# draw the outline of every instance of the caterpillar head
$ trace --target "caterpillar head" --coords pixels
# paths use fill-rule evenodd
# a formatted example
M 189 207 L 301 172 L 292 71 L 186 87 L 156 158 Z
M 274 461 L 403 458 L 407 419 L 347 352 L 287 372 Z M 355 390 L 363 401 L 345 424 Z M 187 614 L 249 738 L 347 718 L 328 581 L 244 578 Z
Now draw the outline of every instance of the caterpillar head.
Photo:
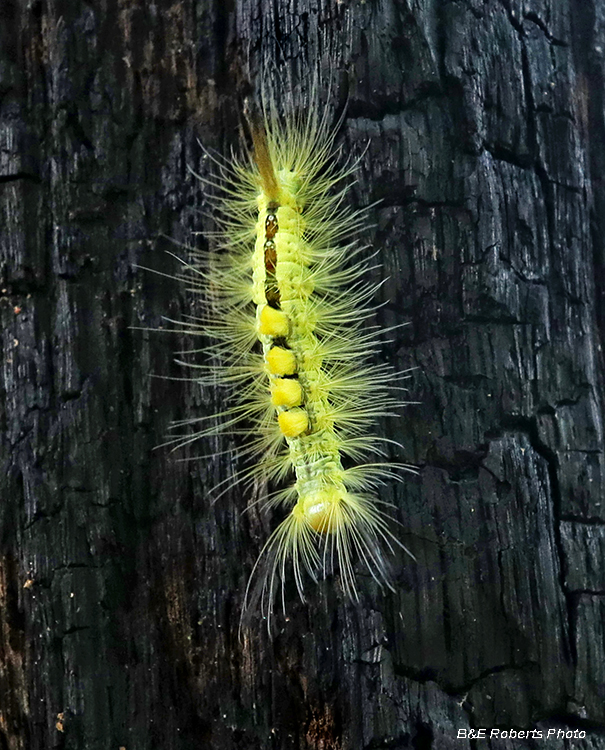
M 335 485 L 324 485 L 319 488 L 315 488 L 301 495 L 294 509 L 295 514 L 311 526 L 313 530 L 321 534 L 328 534 L 334 532 L 337 528 L 341 519 L 341 507 L 346 491 L 343 487 L 339 487 Z

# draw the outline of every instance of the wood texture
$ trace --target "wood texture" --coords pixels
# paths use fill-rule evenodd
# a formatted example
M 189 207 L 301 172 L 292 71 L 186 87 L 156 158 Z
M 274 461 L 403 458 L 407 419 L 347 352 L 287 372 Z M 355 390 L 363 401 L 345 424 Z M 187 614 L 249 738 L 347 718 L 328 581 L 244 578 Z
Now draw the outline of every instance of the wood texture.
M 601 0 L 162 0 L 47 0 L 1 0 L 0 9 L 0 312 L 2 325 L 0 521 L 0 749 L 187 750 L 442 748 L 605 748 L 605 503 L 602 334 L 605 326 L 605 100 L 604 96 L 605 6 Z M 421 473 L 384 493 L 397 507 L 401 538 L 418 560 L 396 559 L 396 592 L 382 592 L 360 571 L 362 602 L 358 608 L 341 600 L 337 580 L 320 584 L 305 607 L 293 597 L 272 641 L 261 622 L 238 638 L 239 615 L 248 574 L 272 524 L 258 511 L 242 514 L 248 499 L 235 489 L 212 505 L 210 491 L 236 468 L 222 458 L 177 461 L 225 445 L 195 446 L 177 456 L 157 447 L 172 420 L 216 411 L 222 394 L 152 376 L 184 377 L 172 354 L 196 344 L 177 334 L 142 331 L 196 309 L 195 302 L 177 283 L 138 268 L 147 265 L 169 275 L 178 269 L 168 238 L 202 245 L 213 204 L 187 168 L 205 169 L 199 141 L 225 155 L 238 143 L 239 111 L 248 80 L 267 61 L 306 81 L 319 57 L 331 59 L 333 107 L 349 104 L 340 139 L 346 152 L 365 153 L 350 200 L 357 205 L 374 203 L 375 227 L 366 233 L 384 265 L 382 326 L 410 321 L 383 356 L 401 368 L 416 366 L 410 396 L 419 403 L 382 429 L 407 447 L 399 458 L 418 464 Z M 458 730 L 483 728 L 585 731 L 586 739 L 457 740 Z

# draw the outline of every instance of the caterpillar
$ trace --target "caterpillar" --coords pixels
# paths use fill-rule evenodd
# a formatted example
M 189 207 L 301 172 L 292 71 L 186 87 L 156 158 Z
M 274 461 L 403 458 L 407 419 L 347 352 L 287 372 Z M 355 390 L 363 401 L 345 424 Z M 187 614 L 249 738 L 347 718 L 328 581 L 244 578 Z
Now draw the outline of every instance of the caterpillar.
M 218 228 L 210 251 L 192 250 L 180 273 L 190 289 L 204 298 L 204 314 L 185 323 L 186 330 L 209 338 L 205 363 L 180 362 L 197 368 L 195 379 L 202 385 L 220 385 L 227 389 L 227 408 L 210 418 L 212 422 L 180 442 L 226 433 L 244 436 L 251 464 L 231 479 L 249 486 L 260 481 L 272 487 L 266 505 L 281 508 L 286 515 L 267 540 L 254 567 L 244 599 L 244 610 L 260 599 L 270 616 L 276 595 L 291 573 L 304 602 L 305 572 L 315 581 L 330 571 L 339 570 L 344 593 L 352 600 L 358 599 L 354 562 L 360 558 L 378 583 L 391 585 L 384 549 L 405 548 L 392 531 L 385 503 L 376 496 L 383 484 L 396 476 L 394 467 L 413 471 L 411 466 L 383 461 L 362 463 L 371 453 L 387 458 L 386 446 L 398 442 L 370 433 L 375 419 L 396 414 L 403 401 L 393 395 L 393 382 L 407 375 L 372 361 L 380 345 L 375 326 L 367 325 L 378 306 L 369 304 L 381 284 L 369 285 L 365 279 L 376 267 L 356 237 L 367 222 L 368 209 L 352 210 L 346 205 L 347 181 L 357 163 L 338 166 L 341 154 L 335 144 L 342 117 L 334 127 L 327 107 L 321 114 L 316 90 L 306 108 L 284 113 L 278 108 L 283 99 L 264 86 L 259 104 L 248 99 L 245 110 L 250 136 L 240 155 L 227 160 L 206 152 L 213 163 L 213 177 L 197 176 L 209 190 L 218 192 L 215 217 Z M 188 426 L 199 420 L 184 420 L 176 426 Z

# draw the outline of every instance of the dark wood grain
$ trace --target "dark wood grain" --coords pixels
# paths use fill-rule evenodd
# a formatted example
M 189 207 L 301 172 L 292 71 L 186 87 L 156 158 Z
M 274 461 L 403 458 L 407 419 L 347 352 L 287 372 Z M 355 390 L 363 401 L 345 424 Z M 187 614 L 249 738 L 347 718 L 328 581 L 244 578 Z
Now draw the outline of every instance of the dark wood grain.
M 605 504 L 602 335 L 605 324 L 605 99 L 604 94 L 605 6 L 598 0 L 226 0 L 1 1 L 0 13 L 0 314 L 2 319 L 0 525 L 0 747 L 9 750 L 190 750 L 210 750 L 543 747 L 605 748 Z M 259 619 L 237 637 L 245 583 L 272 524 L 237 487 L 212 504 L 212 489 L 240 466 L 215 453 L 226 445 L 213 440 L 173 454 L 158 448 L 172 420 L 220 410 L 222 394 L 176 378 L 187 376 L 173 361 L 174 352 L 201 344 L 175 332 L 144 332 L 197 309 L 199 302 L 176 282 L 138 267 L 177 273 L 171 240 L 205 246 L 213 200 L 186 167 L 208 171 L 199 142 L 225 155 L 238 143 L 241 102 L 263 66 L 278 66 L 296 87 L 311 80 L 318 62 L 333 80 L 328 102 L 337 112 L 349 101 L 339 140 L 345 153 L 363 154 L 349 199 L 356 206 L 377 202 L 365 240 L 381 252 L 381 326 L 408 322 L 382 356 L 401 369 L 418 366 L 409 387 L 416 404 L 380 429 L 406 447 L 396 458 L 417 464 L 420 474 L 384 491 L 402 524 L 397 533 L 418 559 L 395 559 L 396 591 L 381 591 L 360 567 L 361 606 L 343 601 L 337 579 L 321 583 L 303 606 L 289 590 L 288 614 L 271 640 Z M 585 740 L 457 740 L 458 730 L 482 727 L 583 730 Z

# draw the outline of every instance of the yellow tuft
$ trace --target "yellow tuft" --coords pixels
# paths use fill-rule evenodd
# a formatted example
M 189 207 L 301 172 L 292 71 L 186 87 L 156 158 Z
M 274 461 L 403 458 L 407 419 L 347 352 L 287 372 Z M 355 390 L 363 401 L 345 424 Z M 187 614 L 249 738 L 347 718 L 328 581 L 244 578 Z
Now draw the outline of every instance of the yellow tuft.
M 296 358 L 293 352 L 290 350 L 275 346 L 270 349 L 265 355 L 265 359 L 268 371 L 272 374 L 281 377 L 289 375 L 294 375 L 296 372 Z
M 260 310 L 258 321 L 258 334 L 274 337 L 286 337 L 289 331 L 289 323 L 287 315 L 282 311 L 274 308 L 268 305 L 264 305 Z
M 271 385 L 271 403 L 276 407 L 281 406 L 289 408 L 301 405 L 302 399 L 302 387 L 297 379 L 282 379 L 272 380 Z
M 295 438 L 299 436 L 307 430 L 309 425 L 308 417 L 305 411 L 297 408 L 288 411 L 284 411 L 278 414 L 278 421 L 280 429 L 283 435 L 288 438 Z

